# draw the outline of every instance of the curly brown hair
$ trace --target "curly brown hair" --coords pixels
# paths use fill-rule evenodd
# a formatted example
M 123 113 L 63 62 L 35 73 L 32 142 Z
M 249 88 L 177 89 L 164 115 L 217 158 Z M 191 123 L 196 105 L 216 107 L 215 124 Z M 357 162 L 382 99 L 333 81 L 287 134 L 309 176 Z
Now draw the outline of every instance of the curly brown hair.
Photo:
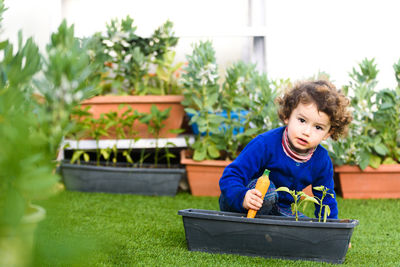
M 276 101 L 280 106 L 278 112 L 279 118 L 283 121 L 288 120 L 292 112 L 300 102 L 304 104 L 315 103 L 318 110 L 325 113 L 329 116 L 331 125 L 330 132 L 330 136 L 333 140 L 337 140 L 341 136 L 347 135 L 348 126 L 352 120 L 352 116 L 348 108 L 350 102 L 346 96 L 331 83 L 324 80 L 319 80 L 317 81 L 306 81 L 298 83 L 281 97 L 277 97 Z

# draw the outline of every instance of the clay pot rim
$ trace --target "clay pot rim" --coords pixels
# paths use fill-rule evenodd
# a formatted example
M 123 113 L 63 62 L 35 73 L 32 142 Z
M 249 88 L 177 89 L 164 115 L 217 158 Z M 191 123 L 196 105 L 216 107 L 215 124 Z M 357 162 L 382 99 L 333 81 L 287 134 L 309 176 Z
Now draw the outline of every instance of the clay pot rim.
M 85 105 L 96 104 L 125 103 L 132 103 L 130 102 L 137 103 L 181 103 L 184 99 L 184 95 L 156 95 L 134 96 L 127 96 L 109 95 L 104 96 L 96 96 L 86 100 L 81 103 Z
M 180 154 L 181 158 L 180 162 L 184 165 L 200 165 L 205 166 L 203 165 L 212 166 L 221 166 L 225 167 L 231 163 L 233 161 L 217 160 L 211 160 L 195 161 L 186 157 L 186 150 L 181 150 Z
M 376 169 L 369 166 L 366 169 L 362 170 L 361 170 L 359 166 L 353 165 L 347 165 L 335 166 L 334 171 L 337 172 L 384 172 L 400 172 L 400 164 L 384 164 L 386 165 L 381 165 L 377 168 Z

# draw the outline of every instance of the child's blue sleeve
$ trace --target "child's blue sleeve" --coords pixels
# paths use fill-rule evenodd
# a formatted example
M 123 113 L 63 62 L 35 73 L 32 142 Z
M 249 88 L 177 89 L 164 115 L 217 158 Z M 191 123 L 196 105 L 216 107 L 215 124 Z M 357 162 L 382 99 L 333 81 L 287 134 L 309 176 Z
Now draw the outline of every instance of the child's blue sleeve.
M 249 143 L 236 159 L 229 165 L 225 169 L 219 183 L 220 189 L 227 202 L 230 207 L 238 212 L 246 212 L 242 205 L 243 203 L 244 197 L 248 189 L 246 187 L 254 177 L 260 177 L 264 169 L 261 167 L 265 165 L 266 158 L 265 147 L 257 136 L 256 138 L 249 142 Z

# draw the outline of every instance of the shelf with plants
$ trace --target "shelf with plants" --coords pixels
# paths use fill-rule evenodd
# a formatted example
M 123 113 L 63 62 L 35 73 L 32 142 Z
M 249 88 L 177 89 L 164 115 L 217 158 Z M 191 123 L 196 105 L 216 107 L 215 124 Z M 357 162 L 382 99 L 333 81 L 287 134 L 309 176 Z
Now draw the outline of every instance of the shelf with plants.
M 177 142 L 182 147 L 188 138 L 161 138 L 160 133 L 165 126 L 164 121 L 169 118 L 170 108 L 161 111 L 154 104 L 149 113 L 140 113 L 130 107 L 120 116 L 114 111 L 103 114 L 97 120 L 85 109 L 78 108 L 74 110 L 75 122 L 65 142 L 69 147 L 65 148 L 60 171 L 67 189 L 88 192 L 126 193 L 148 195 L 175 195 L 180 181 L 186 172 L 179 164 L 179 153 L 180 147 L 175 146 Z M 137 120 L 147 126 L 147 131 L 155 137 L 151 139 L 139 137 L 136 130 Z M 105 139 L 111 132 L 116 139 Z M 182 129 L 172 129 L 179 133 Z M 134 136 L 128 140 L 125 136 Z

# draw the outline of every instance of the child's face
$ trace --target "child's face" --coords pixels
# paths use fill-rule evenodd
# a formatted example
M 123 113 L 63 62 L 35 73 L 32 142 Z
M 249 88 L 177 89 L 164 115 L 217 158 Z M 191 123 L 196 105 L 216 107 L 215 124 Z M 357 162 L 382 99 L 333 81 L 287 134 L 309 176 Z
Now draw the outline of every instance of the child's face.
M 285 124 L 287 124 L 288 128 L 288 137 L 290 142 L 299 152 L 303 152 L 315 147 L 323 140 L 327 139 L 330 135 L 330 119 L 328 115 L 324 112 L 318 111 L 317 107 L 315 103 L 311 103 L 307 104 L 299 103 L 297 107 L 293 110 L 289 118 L 285 120 Z

